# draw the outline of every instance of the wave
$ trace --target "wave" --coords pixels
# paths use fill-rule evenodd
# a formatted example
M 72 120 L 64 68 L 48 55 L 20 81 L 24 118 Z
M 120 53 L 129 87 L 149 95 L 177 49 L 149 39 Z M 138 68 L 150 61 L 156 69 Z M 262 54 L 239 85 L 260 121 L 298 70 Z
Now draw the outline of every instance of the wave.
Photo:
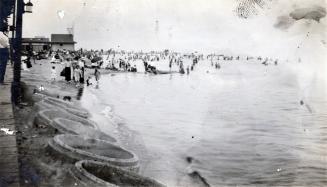
M 113 111 L 112 107 L 110 106 L 106 106 L 100 113 L 103 115 L 112 122 L 117 125 L 119 125 L 124 123 L 124 120 L 116 114 Z

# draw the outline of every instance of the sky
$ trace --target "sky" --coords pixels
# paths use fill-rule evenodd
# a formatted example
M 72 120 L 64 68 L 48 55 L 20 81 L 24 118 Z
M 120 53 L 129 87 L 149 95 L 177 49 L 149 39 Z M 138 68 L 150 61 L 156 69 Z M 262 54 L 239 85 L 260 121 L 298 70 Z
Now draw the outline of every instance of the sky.
M 326 0 L 267 0 L 267 5 L 260 9 L 257 14 L 247 19 L 236 17 L 235 9 L 239 0 L 68 0 L 32 0 L 34 7 L 33 14 L 24 14 L 24 28 L 23 33 L 24 37 L 44 36 L 50 37 L 51 33 L 68 33 L 67 28 L 74 27 L 74 38 L 77 43 L 77 48 L 96 49 L 107 49 L 111 48 L 133 50 L 154 50 L 169 49 L 181 51 L 222 52 L 286 57 L 297 53 L 303 53 L 296 47 L 305 44 L 309 48 L 319 46 L 323 51 L 327 48 L 323 41 L 326 41 L 326 16 L 318 22 L 313 20 L 298 20 L 287 29 L 275 28 L 279 16 L 288 15 L 295 9 L 318 6 L 326 8 Z M 310 38 L 305 36 L 310 31 Z

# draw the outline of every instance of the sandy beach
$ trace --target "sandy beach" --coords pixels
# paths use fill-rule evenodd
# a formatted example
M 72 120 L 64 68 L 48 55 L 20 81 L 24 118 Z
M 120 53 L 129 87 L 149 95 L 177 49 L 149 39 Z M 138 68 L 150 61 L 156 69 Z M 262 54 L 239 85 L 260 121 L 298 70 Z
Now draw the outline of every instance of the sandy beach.
M 72 142 L 77 148 L 84 147 L 91 153 L 101 153 L 111 146 L 100 139 L 110 136 L 115 140 L 114 144 L 122 147 L 128 158 L 129 150 L 138 160 L 138 166 L 125 166 L 134 170 L 137 167 L 138 173 L 143 176 L 150 177 L 169 186 L 216 186 L 237 184 L 250 185 L 262 183 L 286 185 L 295 184 L 308 184 L 312 175 L 318 177 L 317 185 L 323 183 L 324 169 L 319 166 L 324 163 L 322 150 L 312 153 L 312 145 L 319 145 L 323 148 L 321 141 L 325 135 L 318 132 L 325 126 L 319 119 L 324 117 L 321 103 L 325 103 L 325 98 L 319 89 L 323 79 L 317 77 L 308 88 L 308 83 L 312 78 L 317 69 L 308 70 L 307 65 L 294 62 L 264 65 L 259 61 L 220 61 L 222 69 L 217 69 L 208 60 L 204 60 L 188 75 L 177 74 L 159 75 L 148 73 L 117 72 L 101 69 L 101 79 L 98 85 L 92 77 L 90 86 L 67 83 L 62 76 L 55 81 L 50 81 L 49 74 L 53 65 L 59 73 L 64 66 L 60 64 L 52 64 L 47 60 L 37 61 L 29 71 L 22 71 L 23 97 L 21 108 L 15 109 L 15 117 L 19 123 L 17 127 L 17 139 L 22 186 L 85 186 L 72 172 L 75 163 L 83 157 L 74 153 L 74 149 L 60 149 L 60 142 Z M 89 130 L 78 130 L 80 124 L 94 128 L 104 134 L 91 141 L 69 136 L 55 139 L 56 135 L 67 132 L 84 133 L 83 139 L 90 134 Z M 156 65 L 163 69 L 168 67 L 168 63 L 161 61 Z M 86 69 L 86 76 L 92 76 L 94 69 Z M 304 171 L 303 178 L 297 178 L 294 173 Z M 261 117 L 255 114 L 258 107 L 262 113 Z M 59 111 L 55 112 L 47 111 L 48 107 Z M 246 160 L 256 160 L 250 166 Z M 64 154 L 53 151 L 53 146 Z M 248 95 L 244 101 L 240 94 Z M 72 159 L 64 157 L 73 153 Z M 42 84 L 45 90 L 38 90 Z M 62 101 L 68 97 L 72 101 Z M 83 155 L 84 160 L 91 155 Z M 266 163 L 266 167 L 262 169 L 262 163 Z M 242 166 L 244 170 L 239 170 L 238 165 Z M 296 86 L 301 79 L 300 88 Z M 307 74 L 302 74 L 306 68 Z M 241 120 L 236 120 L 235 114 Z M 259 132 L 266 135 L 261 137 Z M 298 151 L 297 146 L 303 147 Z M 96 147 L 100 145 L 101 151 Z M 200 122 L 205 119 L 205 124 Z M 191 63 L 185 60 L 185 64 Z M 276 92 L 271 90 L 281 90 Z M 302 143 L 298 144 L 299 139 Z
M 66 83 L 60 75 L 56 81 L 51 81 L 48 75 L 52 66 L 56 67 L 57 71 L 59 71 L 64 67 L 60 64 L 52 64 L 47 60 L 41 60 L 34 63 L 32 68 L 27 71 L 22 71 L 23 92 L 22 105 L 14 111 L 16 121 L 18 121 L 17 128 L 17 142 L 18 146 L 21 182 L 21 186 L 82 186 L 82 184 L 71 175 L 70 171 L 75 162 L 68 162 L 67 159 L 60 159 L 61 156 L 50 151 L 48 143 L 54 136 L 60 134 L 57 130 L 50 126 L 37 124 L 35 120 L 38 112 L 44 107 L 40 104 L 37 105 L 44 97 L 58 99 L 62 100 L 65 96 L 71 98 L 71 100 L 67 102 L 73 106 L 82 109 L 79 100 L 83 92 L 82 90 L 85 85 L 76 86 L 76 83 Z M 87 69 L 84 76 L 92 76 L 94 69 Z M 102 75 L 110 72 L 107 70 L 101 70 Z M 40 92 L 39 88 L 42 85 L 45 89 Z M 54 104 L 53 109 L 58 109 Z
M 294 0 L 284 1 L 272 0 L 190 1 L 146 0 L 116 0 L 106 1 L 90 0 L 76 1 L 0 0 L 0 187 L 103 187 L 164 187 L 279 186 L 327 186 L 327 55 L 326 51 L 327 37 L 326 0 Z
M 37 111 L 33 106 L 37 100 L 33 100 L 33 89 L 37 90 L 39 86 L 44 85 L 46 93 L 52 93 L 51 97 L 57 95 L 62 96 L 70 96 L 75 99 L 78 91 L 74 85 L 67 84 L 62 81 L 55 82 L 51 82 L 48 76 L 52 65 L 49 61 L 37 61 L 29 71 L 23 72 L 22 76 L 22 80 L 24 83 L 24 90 L 23 101 L 27 104 L 23 107 L 15 110 L 15 118 L 20 122 L 17 126 L 17 135 L 20 165 L 22 186 L 26 185 L 27 186 L 73 186 L 79 182 L 71 179 L 73 177 L 67 177 L 68 173 L 68 168 L 73 166 L 71 164 L 63 163 L 50 156 L 46 151 L 46 149 L 49 139 L 53 137 L 55 134 L 45 130 L 45 127 L 36 127 L 34 124 L 34 118 Z M 58 69 L 62 65 L 55 65 Z

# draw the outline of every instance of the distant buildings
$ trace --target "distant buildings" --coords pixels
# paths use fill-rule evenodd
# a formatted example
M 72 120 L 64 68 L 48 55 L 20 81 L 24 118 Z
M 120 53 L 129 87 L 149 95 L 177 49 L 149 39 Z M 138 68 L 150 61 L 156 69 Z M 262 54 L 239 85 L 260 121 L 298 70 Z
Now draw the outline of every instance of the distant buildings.
M 75 50 L 75 45 L 76 43 L 73 38 L 73 34 L 51 34 L 51 48 L 53 51 L 57 51 L 58 49 L 63 50 L 63 49 L 68 50 Z
M 34 51 L 39 52 L 45 50 L 49 50 L 51 47 L 51 43 L 49 39 L 50 38 L 40 37 L 37 37 L 33 38 L 23 38 L 22 41 L 22 50 L 25 51 L 29 51 L 31 48 Z
M 74 41 L 73 36 L 72 34 L 51 34 L 51 42 L 49 38 L 44 37 L 24 38 L 22 40 L 22 50 L 25 51 L 29 51 L 30 49 L 36 52 L 39 52 L 43 50 L 48 50 L 57 51 L 58 49 L 63 50 L 74 50 L 76 42 Z

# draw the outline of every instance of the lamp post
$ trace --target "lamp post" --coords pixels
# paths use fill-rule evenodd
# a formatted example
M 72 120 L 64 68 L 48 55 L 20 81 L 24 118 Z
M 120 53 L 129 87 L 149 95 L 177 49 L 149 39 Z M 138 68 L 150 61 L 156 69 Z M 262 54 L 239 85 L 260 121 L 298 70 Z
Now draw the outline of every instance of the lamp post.
M 25 4 L 23 5 L 25 5 L 25 9 L 24 12 L 28 13 L 32 13 L 33 5 L 30 0 L 29 1 L 29 2 Z
M 16 9 L 16 13 L 15 34 L 15 38 L 13 38 L 13 45 L 14 69 L 13 71 L 14 75 L 11 89 L 12 95 L 12 102 L 17 105 L 20 101 L 20 92 L 21 92 L 20 88 L 21 68 L 21 57 L 22 35 L 23 15 L 25 12 L 30 13 L 32 13 L 32 9 L 33 5 L 29 0 L 29 2 L 25 4 L 23 0 L 17 0 Z

